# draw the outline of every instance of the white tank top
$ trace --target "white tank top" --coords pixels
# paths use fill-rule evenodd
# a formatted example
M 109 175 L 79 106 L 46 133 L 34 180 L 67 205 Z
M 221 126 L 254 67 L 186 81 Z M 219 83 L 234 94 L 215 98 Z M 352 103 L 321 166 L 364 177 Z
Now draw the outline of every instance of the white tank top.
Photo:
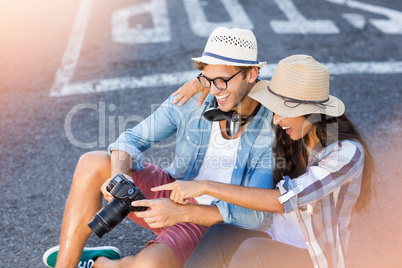
M 205 157 L 197 177 L 193 180 L 209 180 L 224 183 L 230 183 L 235 164 L 236 164 L 237 152 L 239 146 L 240 138 L 232 139 L 223 139 L 219 125 L 219 122 L 213 122 L 210 138 Z M 215 198 L 207 195 L 204 195 L 199 197 L 195 198 L 199 204 L 205 204 L 209 205 Z
M 307 248 L 305 243 L 306 243 L 297 218 L 296 212 L 294 211 L 289 213 L 277 214 L 273 214 L 273 222 L 270 229 L 267 230 L 267 233 L 271 236 L 273 240 L 281 242 L 290 245 L 305 249 Z

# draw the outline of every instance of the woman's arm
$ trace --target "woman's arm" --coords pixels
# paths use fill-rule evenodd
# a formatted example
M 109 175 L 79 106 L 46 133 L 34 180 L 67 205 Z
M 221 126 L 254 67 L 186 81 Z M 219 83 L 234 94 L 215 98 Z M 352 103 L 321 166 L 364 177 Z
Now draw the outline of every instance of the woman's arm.
M 358 142 L 352 141 L 343 141 L 340 145 L 336 145 L 327 156 L 323 157 L 317 164 L 308 168 L 306 172 L 299 177 L 292 180 L 293 187 L 289 185 L 283 180 L 277 185 L 282 194 L 279 200 L 284 206 L 287 213 L 299 207 L 315 203 L 341 187 L 341 186 L 349 183 L 347 190 L 349 196 L 357 197 L 360 191 L 361 177 L 364 165 L 364 150 Z
M 177 96 L 173 102 L 173 104 L 175 104 L 179 102 L 178 106 L 182 105 L 196 93 L 202 91 L 202 93 L 198 101 L 198 105 L 201 105 L 204 101 L 206 97 L 209 93 L 209 90 L 201 85 L 196 77 L 185 84 L 171 95 L 176 96 Z
M 152 189 L 153 191 L 172 190 L 170 198 L 175 202 L 183 204 L 187 203 L 187 199 L 191 197 L 198 197 L 205 194 L 212 196 L 220 200 L 250 209 L 267 212 L 280 213 L 284 212 L 284 206 L 277 200 L 280 195 L 279 190 L 265 189 L 261 188 L 240 186 L 205 180 L 206 181 L 178 181 L 153 188 Z

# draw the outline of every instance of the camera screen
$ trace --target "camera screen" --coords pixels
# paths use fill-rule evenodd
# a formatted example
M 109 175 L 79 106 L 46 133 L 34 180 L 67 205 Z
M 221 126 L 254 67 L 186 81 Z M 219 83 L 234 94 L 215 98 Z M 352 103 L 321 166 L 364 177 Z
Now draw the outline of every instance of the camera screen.
M 116 176 L 113 180 L 117 183 L 118 183 L 123 179 L 119 176 Z

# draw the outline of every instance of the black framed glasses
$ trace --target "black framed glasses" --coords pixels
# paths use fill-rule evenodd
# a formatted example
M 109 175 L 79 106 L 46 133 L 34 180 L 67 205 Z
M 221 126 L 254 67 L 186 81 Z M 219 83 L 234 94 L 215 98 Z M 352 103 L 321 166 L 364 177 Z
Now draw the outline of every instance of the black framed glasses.
M 197 77 L 197 78 L 202 85 L 203 86 L 206 88 L 210 88 L 212 82 L 215 86 L 215 87 L 222 91 L 227 89 L 227 83 L 238 74 L 242 71 L 240 71 L 238 72 L 229 78 L 227 79 L 221 78 L 223 77 L 219 77 L 212 79 L 210 79 L 202 75 L 202 73 L 200 73 Z

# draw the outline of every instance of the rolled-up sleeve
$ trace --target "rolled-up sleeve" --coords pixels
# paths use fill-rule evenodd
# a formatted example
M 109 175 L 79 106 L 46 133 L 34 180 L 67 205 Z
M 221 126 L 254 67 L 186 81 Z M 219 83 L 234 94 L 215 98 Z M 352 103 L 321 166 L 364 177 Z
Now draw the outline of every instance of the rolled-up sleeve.
M 224 222 L 230 224 L 246 229 L 255 230 L 259 230 L 270 213 L 266 212 L 257 211 L 249 209 L 228 203 L 224 201 L 218 200 L 215 204 L 219 210 Z M 254 187 L 270 189 L 274 187 L 273 179 L 272 164 L 273 159 L 271 151 L 267 151 L 267 153 L 258 163 L 257 167 L 253 171 L 249 181 L 247 182 L 246 186 L 250 187 Z
M 241 228 L 252 230 L 259 230 L 262 225 L 263 225 L 264 221 L 269 213 L 265 212 L 257 211 L 241 207 L 223 201 L 219 201 L 215 204 L 219 211 L 222 216 L 224 223 L 231 224 Z
M 181 117 L 178 113 L 179 109 L 172 104 L 172 96 L 169 97 L 160 107 L 155 110 L 155 112 L 134 127 L 123 132 L 115 142 L 109 145 L 108 149 L 109 155 L 114 150 L 120 150 L 125 152 L 131 156 L 133 160 L 133 169 L 140 171 L 143 167 L 144 159 L 142 152 L 154 145 L 168 138 L 176 133 L 178 121 Z
M 292 180 L 287 176 L 276 185 L 280 191 L 281 195 L 278 199 L 280 203 L 284 205 L 285 211 L 287 214 L 299 207 L 307 206 L 323 198 L 345 183 L 349 182 L 355 178 L 360 178 L 363 169 L 364 161 L 364 150 L 358 142 L 346 141 L 339 146 L 335 146 L 330 153 L 321 159 L 316 166 L 310 166 L 304 174 L 299 177 Z

